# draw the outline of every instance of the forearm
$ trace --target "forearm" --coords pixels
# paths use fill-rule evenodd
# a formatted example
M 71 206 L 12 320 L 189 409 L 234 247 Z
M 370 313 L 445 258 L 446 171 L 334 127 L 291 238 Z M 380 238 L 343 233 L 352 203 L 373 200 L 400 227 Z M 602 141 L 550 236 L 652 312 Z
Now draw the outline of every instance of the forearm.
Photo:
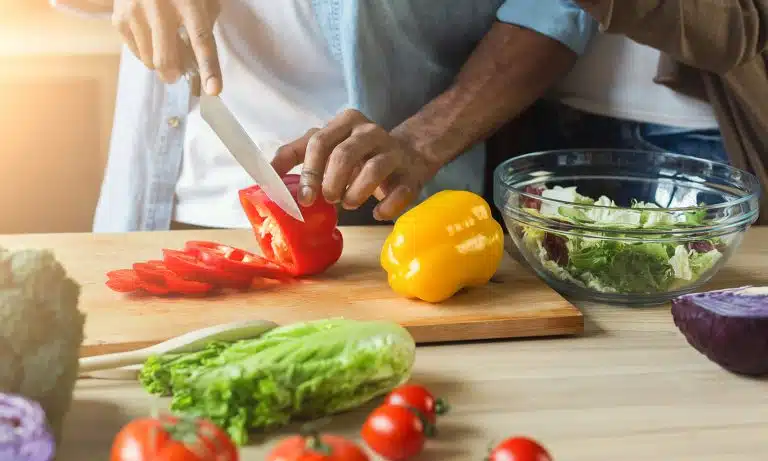
M 476 48 L 451 86 L 419 111 L 394 129 L 392 134 L 404 140 L 439 166 L 447 164 L 474 144 L 487 138 L 507 122 L 522 112 L 545 93 L 551 86 L 569 70 L 576 60 L 577 54 L 561 43 L 531 30 L 508 24 L 497 22 Z
M 768 0 L 736 0 L 730 1 L 694 0 L 573 0 L 598 21 L 605 32 L 625 35 L 638 42 L 660 50 L 689 65 L 717 73 L 724 73 L 741 64 L 757 57 L 768 48 Z

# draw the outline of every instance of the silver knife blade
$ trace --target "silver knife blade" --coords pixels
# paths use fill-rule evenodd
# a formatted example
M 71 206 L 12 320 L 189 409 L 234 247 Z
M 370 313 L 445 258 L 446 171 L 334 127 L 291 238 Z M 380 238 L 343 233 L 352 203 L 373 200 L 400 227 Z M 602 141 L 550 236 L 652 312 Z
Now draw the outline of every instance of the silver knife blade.
M 220 97 L 203 94 L 200 98 L 200 109 L 202 118 L 208 123 L 233 156 L 262 189 L 268 197 L 289 215 L 302 222 L 304 221 L 301 211 L 296 201 L 283 181 L 265 157 L 260 149 L 247 133 L 224 103 Z

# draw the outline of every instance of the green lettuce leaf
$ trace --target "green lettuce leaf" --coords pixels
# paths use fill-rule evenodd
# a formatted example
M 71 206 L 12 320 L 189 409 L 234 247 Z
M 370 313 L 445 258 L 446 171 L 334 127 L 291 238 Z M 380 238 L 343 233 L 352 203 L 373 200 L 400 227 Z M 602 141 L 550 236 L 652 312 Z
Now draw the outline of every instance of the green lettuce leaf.
M 140 375 L 141 384 L 151 394 L 172 395 L 171 409 L 177 413 L 207 418 L 226 430 L 237 444 L 246 444 L 250 431 L 277 428 L 293 420 L 314 419 L 357 407 L 405 382 L 410 377 L 415 355 L 415 342 L 407 331 L 396 323 L 381 321 L 357 321 L 341 319 L 333 319 L 294 324 L 276 328 L 255 339 L 226 344 L 213 342 L 203 351 L 186 354 L 171 354 L 152 357 L 145 364 Z

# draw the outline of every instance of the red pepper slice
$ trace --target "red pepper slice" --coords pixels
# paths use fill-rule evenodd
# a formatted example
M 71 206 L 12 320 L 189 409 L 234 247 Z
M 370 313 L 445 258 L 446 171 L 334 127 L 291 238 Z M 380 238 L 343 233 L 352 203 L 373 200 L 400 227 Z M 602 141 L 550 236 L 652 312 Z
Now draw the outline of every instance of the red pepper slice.
M 277 263 L 293 275 L 297 276 L 319 274 L 337 262 L 341 255 L 343 247 L 343 238 L 341 232 L 336 228 L 338 216 L 336 207 L 320 197 L 309 207 L 300 206 L 304 219 L 303 223 L 290 216 L 276 204 L 256 185 L 239 191 L 240 202 L 252 226 L 258 243 L 266 258 Z M 288 175 L 282 178 L 295 199 L 298 195 L 299 175 Z
M 106 285 L 113 290 L 122 293 L 129 293 L 142 290 L 155 295 L 164 295 L 169 293 L 170 291 L 162 281 L 158 282 L 151 282 L 140 278 L 135 270 L 131 269 L 120 269 L 107 272 L 108 279 Z
M 142 284 L 135 271 L 131 269 L 120 269 L 107 272 L 108 279 L 106 285 L 113 290 L 122 293 L 128 293 L 136 291 L 140 289 Z
M 134 263 L 133 268 L 140 279 L 144 282 L 157 286 L 164 286 L 169 292 L 185 294 L 201 294 L 209 292 L 214 286 L 209 283 L 192 280 L 188 280 L 184 278 L 164 265 L 161 261 L 150 261 L 143 263 Z M 152 292 L 148 289 L 146 290 Z
M 282 267 L 260 256 L 242 249 L 210 241 L 188 241 L 185 245 L 184 251 L 196 257 L 202 261 L 224 271 L 237 273 L 250 277 L 260 277 L 278 279 L 284 278 L 288 275 Z
M 185 279 L 198 281 L 223 287 L 242 289 L 249 288 L 254 278 L 250 276 L 251 275 L 226 271 L 205 262 L 192 255 L 182 251 L 167 249 L 162 249 L 164 257 L 163 262 L 166 267 L 180 276 Z

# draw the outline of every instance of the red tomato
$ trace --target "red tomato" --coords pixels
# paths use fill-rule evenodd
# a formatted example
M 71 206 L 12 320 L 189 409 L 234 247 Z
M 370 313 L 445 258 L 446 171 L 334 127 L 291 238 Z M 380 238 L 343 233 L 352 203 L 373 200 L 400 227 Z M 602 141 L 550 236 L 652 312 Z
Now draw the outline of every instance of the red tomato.
M 384 458 L 390 461 L 398 461 L 405 460 L 420 453 L 423 449 L 428 431 L 427 421 L 422 420 L 416 412 L 404 406 L 386 404 L 377 408 L 368 416 L 361 430 L 361 435 L 363 439 L 370 448 Z
M 448 409 L 447 404 L 440 399 L 436 399 L 429 390 L 422 386 L 414 384 L 409 384 L 398 387 L 388 394 L 385 400 L 385 404 L 409 407 L 417 410 L 433 424 L 436 422 L 436 415 L 444 414 Z
M 239 461 L 238 449 L 225 432 L 208 420 L 180 420 L 170 415 L 157 418 L 143 418 L 134 420 L 122 428 L 113 441 L 110 461 Z
M 223 287 L 237 288 L 244 289 L 250 287 L 253 279 L 250 275 L 226 271 L 205 262 L 192 255 L 182 251 L 167 249 L 163 249 L 164 263 L 167 267 L 184 278 L 200 281 Z
M 369 461 L 367 454 L 356 444 L 340 436 L 330 434 L 319 436 L 293 436 L 282 440 L 268 455 L 267 461 Z
M 503 441 L 495 447 L 488 457 L 488 461 L 552 461 L 551 455 L 539 443 L 532 439 L 525 437 L 512 437 Z
M 209 241 L 188 241 L 185 245 L 184 251 L 196 257 L 202 261 L 224 271 L 236 273 L 251 277 L 284 278 L 288 276 L 283 268 L 272 262 L 260 256 L 242 249 Z

